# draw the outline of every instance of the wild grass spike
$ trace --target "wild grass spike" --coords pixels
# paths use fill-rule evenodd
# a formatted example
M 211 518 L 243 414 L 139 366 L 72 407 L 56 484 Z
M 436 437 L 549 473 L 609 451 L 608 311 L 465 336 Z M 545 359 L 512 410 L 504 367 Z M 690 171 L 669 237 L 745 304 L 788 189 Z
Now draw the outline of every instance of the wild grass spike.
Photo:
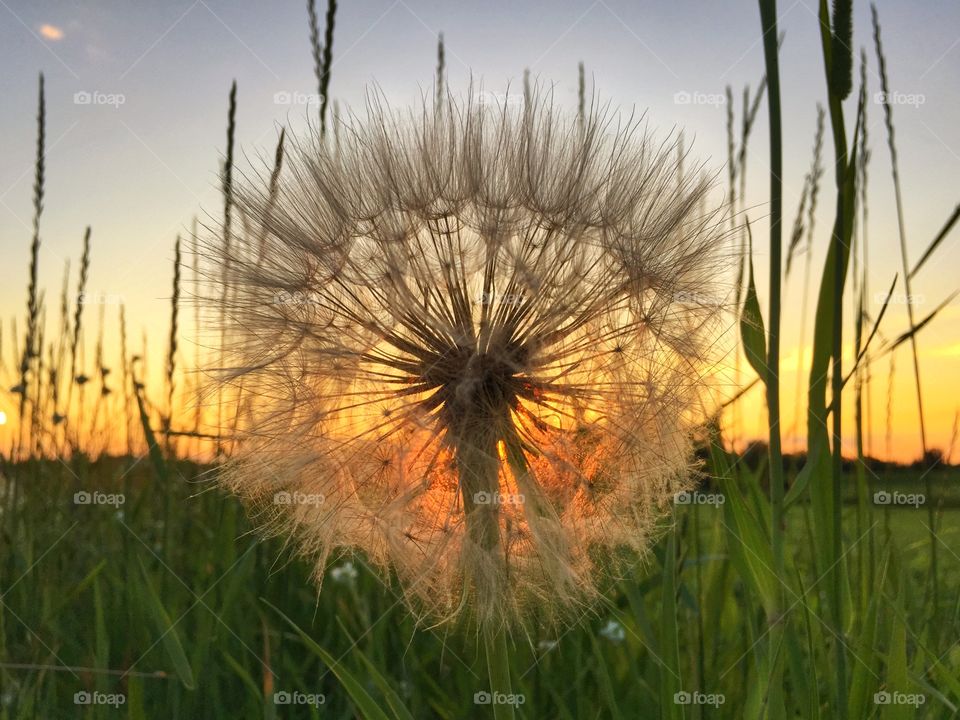
M 181 273 L 181 237 L 177 235 L 174 248 L 173 278 L 171 302 L 171 318 L 166 369 L 167 399 L 167 419 L 166 423 L 169 429 L 173 416 L 173 407 L 175 387 L 175 380 L 176 360 L 178 344 L 178 317 L 180 297 Z
M 831 57 L 831 81 L 840 99 L 846 99 L 852 90 L 853 84 L 853 25 L 852 12 L 853 4 L 852 0 L 834 0 L 832 18 Z
M 40 317 L 40 303 L 38 297 L 38 276 L 40 237 L 40 220 L 42 215 L 45 184 L 45 141 L 46 109 L 44 87 L 44 77 L 42 72 L 39 77 L 37 116 L 37 133 L 33 201 L 34 211 L 30 252 L 26 332 L 22 357 L 20 364 L 19 403 L 19 454 L 23 453 L 26 414 L 31 378 L 31 369 L 35 359 L 40 353 L 37 336 Z M 32 438 L 27 437 L 26 442 L 32 444 Z
M 438 35 L 437 58 L 436 81 L 436 88 L 437 98 L 435 104 L 438 108 L 442 106 L 442 101 L 445 93 L 444 86 L 445 64 L 445 51 L 444 38 L 442 32 Z
M 335 0 L 328 0 L 328 4 L 325 19 L 326 24 L 323 44 L 320 43 L 318 21 L 315 0 L 308 0 L 308 9 L 311 49 L 314 62 L 314 69 L 317 80 L 320 105 L 320 121 L 321 135 L 325 135 L 326 127 L 326 113 L 328 105 L 328 98 L 330 75 L 332 64 L 332 49 L 337 5 Z

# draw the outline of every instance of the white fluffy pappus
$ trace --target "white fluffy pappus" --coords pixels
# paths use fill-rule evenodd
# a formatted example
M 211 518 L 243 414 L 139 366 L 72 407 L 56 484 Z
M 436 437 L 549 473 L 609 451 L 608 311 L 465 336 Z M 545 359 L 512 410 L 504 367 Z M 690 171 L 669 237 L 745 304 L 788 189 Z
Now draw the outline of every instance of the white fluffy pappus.
M 506 622 L 589 600 L 615 556 L 646 552 L 667 505 L 693 482 L 692 440 L 720 321 L 719 278 L 724 270 L 722 212 L 703 212 L 710 184 L 697 169 L 683 174 L 674 140 L 656 142 L 640 120 L 592 106 L 585 117 L 567 116 L 536 90 L 520 105 L 453 100 L 400 115 L 374 97 L 363 118 L 352 117 L 338 126 L 335 143 L 311 133 L 287 144 L 281 170 L 245 177 L 236 190 L 238 217 L 227 239 L 211 240 L 203 251 L 213 285 L 207 310 L 224 321 L 226 379 L 241 389 L 232 455 L 221 470 L 222 482 L 249 502 L 270 530 L 294 537 L 300 551 L 314 561 L 319 580 L 333 552 L 356 549 L 385 572 L 395 571 L 413 607 L 439 622 L 467 612 L 482 622 Z

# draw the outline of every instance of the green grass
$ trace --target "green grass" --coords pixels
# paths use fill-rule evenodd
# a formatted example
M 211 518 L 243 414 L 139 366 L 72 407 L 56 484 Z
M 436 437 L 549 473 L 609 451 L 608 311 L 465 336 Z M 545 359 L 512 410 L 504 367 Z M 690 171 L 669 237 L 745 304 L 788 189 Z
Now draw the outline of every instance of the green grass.
M 260 541 L 238 503 L 212 486 L 208 470 L 186 462 L 168 462 L 166 485 L 157 481 L 150 463 L 127 458 L 8 466 L 4 475 L 21 483 L 19 506 L 5 520 L 0 614 L 1 718 L 118 717 L 244 718 L 349 717 L 448 718 L 492 717 L 490 706 L 474 704 L 474 694 L 488 689 L 484 655 L 475 635 L 466 630 L 417 628 L 393 584 L 387 586 L 356 557 L 354 578 L 338 559 L 318 596 L 307 566 L 277 540 Z M 749 471 L 738 465 L 736 482 L 720 481 L 724 504 L 677 506 L 674 526 L 643 562 L 614 584 L 602 602 L 560 628 L 535 628 L 508 641 L 514 692 L 524 697 L 518 718 L 567 718 L 648 717 L 756 717 L 764 708 L 765 621 L 756 560 L 764 551 L 750 529 L 765 533 L 764 496 L 750 489 Z M 926 510 L 867 508 L 865 534 L 858 534 L 857 504 L 846 504 L 844 575 L 850 598 L 847 635 L 852 660 L 850 702 L 863 710 L 850 717 L 887 717 L 891 706 L 873 704 L 873 694 L 883 689 L 925 694 L 925 704 L 905 717 L 952 718 L 960 697 L 956 679 L 960 601 L 960 537 L 957 508 L 945 509 L 938 626 L 931 625 L 933 603 L 923 595 L 928 568 Z M 787 511 L 786 562 L 793 581 L 785 589 L 785 700 L 788 716 L 833 718 L 828 706 L 832 641 L 826 583 L 807 542 L 810 506 L 796 503 Z M 125 493 L 121 507 L 73 504 L 75 491 Z M 75 705 L 74 695 L 82 691 L 124 695 L 123 707 Z M 319 707 L 274 704 L 274 691 L 325 696 Z M 724 695 L 720 707 L 674 704 L 674 692 Z M 940 469 L 932 481 L 938 495 L 956 493 L 960 472 Z M 919 484 L 904 472 L 874 489 L 917 488 Z

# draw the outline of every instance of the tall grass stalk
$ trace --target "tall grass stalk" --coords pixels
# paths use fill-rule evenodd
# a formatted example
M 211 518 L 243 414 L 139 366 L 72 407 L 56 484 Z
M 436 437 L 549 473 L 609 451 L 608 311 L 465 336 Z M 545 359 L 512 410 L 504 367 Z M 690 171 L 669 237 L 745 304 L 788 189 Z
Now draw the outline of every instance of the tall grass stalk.
M 852 140 L 860 145 L 857 155 L 859 159 L 856 169 L 859 197 L 864 206 L 861 217 L 863 221 L 858 225 L 855 217 L 853 239 L 854 243 L 852 276 L 854 283 L 855 316 L 854 321 L 854 339 L 855 357 L 859 359 L 868 349 L 869 338 L 865 337 L 865 328 L 870 319 L 867 310 L 868 289 L 866 208 L 865 203 L 865 181 L 867 154 L 867 118 L 866 101 L 868 89 L 866 53 L 861 50 L 859 105 L 861 109 L 859 135 Z M 864 434 L 864 384 L 869 365 L 868 359 L 864 362 L 855 361 L 854 367 L 855 381 L 854 419 L 857 461 L 856 466 L 857 499 L 856 526 L 857 538 L 864 535 L 870 512 Z M 874 537 L 871 533 L 868 540 L 868 555 L 859 554 L 860 593 L 862 610 L 866 610 L 866 600 L 874 581 L 875 553 Z
M 780 420 L 780 399 L 779 395 L 782 258 L 782 131 L 776 0 L 759 0 L 768 91 L 767 95 L 769 119 L 770 155 L 770 228 L 769 301 L 768 334 L 765 360 L 766 370 L 765 384 L 769 426 L 770 496 L 773 567 L 777 582 L 774 607 L 768 621 L 770 627 L 769 648 L 769 717 L 783 717 L 783 705 L 780 652 L 783 639 L 783 624 L 784 596 L 782 584 L 785 578 L 784 533 L 784 483 Z
M 737 230 L 736 186 L 737 174 L 737 164 L 735 151 L 734 128 L 734 109 L 732 89 L 728 84 L 725 89 L 727 154 L 728 207 L 731 237 L 735 237 Z M 742 292 L 744 272 L 744 246 L 741 238 L 736 249 L 741 261 L 738 265 L 735 283 L 735 302 L 739 306 L 742 296 Z M 740 425 L 739 408 L 737 403 L 733 403 L 731 409 L 731 428 L 730 437 L 731 447 L 735 447 L 736 440 L 739 436 Z M 741 349 L 739 343 L 734 349 L 734 374 L 733 381 L 735 387 L 741 387 Z
M 100 455 L 109 450 L 110 440 L 113 436 L 113 415 L 108 411 L 103 418 L 100 433 L 97 427 L 101 425 L 101 411 L 104 405 L 108 405 L 112 390 L 107 383 L 111 370 L 106 364 L 104 350 L 104 344 L 106 321 L 106 304 L 102 303 L 99 307 L 98 316 L 98 332 L 95 353 L 95 367 L 100 387 L 95 400 L 93 416 L 88 433 L 88 437 L 100 439 L 100 444 L 95 449 L 95 455 Z
M 228 98 L 228 114 L 226 155 L 223 166 L 222 177 L 222 191 L 224 203 L 223 235 L 222 240 L 226 257 L 230 257 L 232 209 L 234 204 L 233 189 L 234 146 L 236 126 L 237 84 L 234 79 Z M 216 451 L 218 456 L 223 453 L 222 430 L 222 412 L 224 401 L 222 388 L 218 388 L 216 402 L 217 402 Z M 221 302 L 221 329 L 226 326 L 224 313 L 227 305 L 227 285 L 224 281 Z M 225 364 L 225 346 L 226 340 L 225 331 L 221 330 L 219 354 L 221 369 Z M 225 266 L 224 270 L 225 276 L 229 268 Z
M 862 285 L 862 292 L 865 299 L 861 309 L 864 321 L 869 320 L 870 315 L 866 304 L 869 300 L 869 270 L 870 266 L 869 239 L 869 211 L 868 194 L 869 164 L 871 157 L 867 117 L 867 106 L 864 102 L 864 111 L 860 137 L 860 163 L 859 182 L 861 221 L 860 225 L 861 231 L 862 267 L 863 276 Z M 872 392 L 872 364 L 868 355 L 863 364 L 862 393 L 865 398 L 866 412 L 866 427 L 864 447 L 864 455 L 868 457 L 872 456 L 873 425 Z M 861 83 L 866 88 L 866 72 L 867 62 L 865 49 L 861 55 L 862 70 Z
M 883 51 L 878 13 L 875 4 L 871 4 L 871 13 L 873 28 L 873 36 L 879 68 L 887 142 L 891 160 L 891 169 L 897 215 L 900 252 L 904 277 L 905 299 L 909 325 L 910 339 L 922 450 L 921 459 L 925 462 L 928 458 L 928 450 L 918 353 L 917 330 L 914 313 L 911 277 L 907 251 L 907 244 L 894 127 L 890 101 L 886 61 Z M 937 603 L 939 597 L 938 578 L 938 540 L 936 534 L 936 504 L 933 500 L 930 473 L 924 475 L 930 546 L 930 577 L 933 602 Z
M 852 12 L 851 3 L 838 0 L 835 4 L 833 25 L 826 0 L 821 0 L 819 7 L 820 33 L 831 126 L 834 143 L 834 163 L 837 192 L 836 213 L 818 297 L 813 336 L 813 348 L 808 395 L 808 459 L 801 473 L 805 482 L 810 482 L 815 547 L 818 565 L 829 581 L 828 597 L 831 616 L 831 631 L 838 640 L 835 644 L 834 711 L 836 717 L 846 718 L 848 714 L 848 687 L 844 613 L 844 579 L 842 520 L 842 465 L 841 420 L 843 309 L 843 295 L 850 253 L 850 241 L 855 200 L 855 159 L 849 160 L 842 102 L 850 88 L 838 68 L 846 68 L 846 61 L 833 60 L 835 53 L 853 54 L 841 36 Z M 827 378 L 832 375 L 831 404 L 827 405 Z M 835 25 L 839 28 L 839 36 L 831 28 Z M 856 116 L 860 122 L 862 107 Z M 828 419 L 832 419 L 832 426 L 828 428 Z
M 70 351 L 70 370 L 68 378 L 67 395 L 64 412 L 64 431 L 65 439 L 69 444 L 68 430 L 71 424 L 71 415 L 73 392 L 74 385 L 79 383 L 77 372 L 78 370 L 83 313 L 85 302 L 86 289 L 89 278 L 91 239 L 91 229 L 89 225 L 85 230 L 82 245 L 76 301 L 74 313 Z
M 436 84 L 436 107 L 438 111 L 442 104 L 444 92 L 445 58 L 445 50 L 443 34 L 441 32 L 438 36 L 437 53 Z
M 131 429 L 131 422 L 133 417 L 132 394 L 132 380 L 130 371 L 127 335 L 127 325 L 125 311 L 125 306 L 122 302 L 119 306 L 120 340 L 120 351 L 121 371 L 123 390 L 126 447 L 128 455 L 133 456 L 133 443 Z
M 57 431 L 64 418 L 60 411 L 60 388 L 64 366 L 68 340 L 70 335 L 70 310 L 69 299 L 70 263 L 68 258 L 65 263 L 60 300 L 60 329 L 57 347 L 56 355 L 51 354 L 50 380 L 51 392 L 53 432 L 52 443 L 54 452 L 59 454 Z
M 194 407 L 194 416 L 193 431 L 195 436 L 199 434 L 200 430 L 202 407 L 202 386 L 200 370 L 201 366 L 201 344 L 200 340 L 201 332 L 200 302 L 194 302 L 193 334 L 194 352 L 194 365 L 192 369 L 194 378 L 194 395 L 193 399 Z M 200 268 L 199 238 L 198 233 L 197 219 L 195 215 L 192 220 L 191 233 L 191 270 L 194 287 L 199 288 L 201 283 Z
M 42 349 L 44 345 L 46 322 L 45 291 L 40 291 L 38 305 L 38 323 L 36 341 L 32 355 L 35 366 L 33 370 L 35 380 L 32 385 L 34 395 L 33 399 L 29 404 L 29 436 L 28 457 L 40 457 L 42 436 L 40 422 L 40 415 L 43 401 L 44 389 L 44 377 L 45 369 Z
M 911 278 L 908 260 L 905 224 L 899 175 L 898 158 L 895 141 L 895 133 L 892 116 L 892 109 L 889 99 L 889 91 L 885 57 L 883 53 L 878 15 L 875 4 L 871 4 L 874 43 L 878 61 L 883 102 L 884 120 L 887 133 L 887 142 L 891 160 L 891 169 L 898 223 L 898 233 L 906 296 L 906 305 L 911 333 L 916 328 L 911 291 Z M 910 338 L 918 409 L 922 452 L 921 457 L 925 458 L 928 450 L 918 356 L 916 334 Z
M 586 90 L 585 81 L 585 67 L 583 61 L 578 62 L 578 118 L 581 125 L 582 126 L 584 120 L 586 99 L 585 94 Z
M 747 240 L 742 226 L 737 219 L 745 209 L 744 200 L 746 193 L 746 167 L 749 138 L 759 110 L 760 103 L 766 91 L 767 80 L 765 75 L 761 78 L 756 95 L 751 102 L 749 85 L 744 87 L 739 149 L 736 144 L 733 92 L 729 84 L 725 89 L 727 111 L 726 115 L 728 210 L 731 236 L 736 244 L 735 252 L 742 260 L 738 265 L 734 284 L 735 302 L 739 305 L 744 296 L 744 282 L 746 275 L 746 266 L 743 260 L 746 256 Z M 741 422 L 738 403 L 730 401 L 731 427 L 729 442 L 734 449 L 741 434 Z M 740 387 L 742 352 L 738 345 L 734 350 L 734 387 Z
M 823 170 L 822 163 L 822 145 L 825 113 L 823 107 L 817 104 L 817 121 L 812 162 L 808 177 L 808 191 L 807 214 L 805 226 L 806 240 L 804 251 L 804 269 L 803 273 L 800 321 L 799 350 L 795 398 L 794 435 L 799 435 L 803 372 L 805 363 L 805 354 L 807 323 L 809 312 L 809 297 L 816 209 Z M 789 273 L 789 260 L 787 272 Z
M 20 362 L 18 446 L 18 457 L 23 458 L 24 446 L 32 447 L 32 427 L 26 427 L 26 415 L 31 377 L 31 367 L 38 353 L 37 344 L 37 337 L 40 309 L 38 294 L 38 277 L 40 238 L 40 221 L 43 210 L 45 183 L 45 135 L 46 113 L 44 86 L 44 77 L 42 72 L 39 77 L 37 117 L 37 133 L 35 166 L 33 190 L 33 230 L 30 251 L 26 332 L 22 357 Z
M 894 389 L 896 373 L 896 365 L 895 363 L 896 351 L 890 353 L 886 385 L 887 389 L 885 412 L 885 432 L 884 439 L 885 455 L 889 457 L 892 455 L 893 418 L 894 396 Z
M 328 0 L 325 22 L 326 23 L 323 43 L 320 43 L 318 19 L 316 8 L 316 0 L 308 0 L 308 12 L 310 28 L 310 39 L 315 73 L 318 84 L 318 91 L 320 98 L 320 107 L 319 111 L 320 119 L 321 135 L 325 135 L 329 85 L 332 62 L 332 48 L 337 5 L 336 0 Z
M 171 301 L 171 317 L 166 368 L 167 402 L 167 415 L 165 424 L 167 432 L 167 447 L 169 452 L 172 437 L 169 432 L 172 428 L 174 405 L 176 358 L 178 346 L 178 317 L 180 293 L 181 271 L 181 237 L 177 234 L 174 249 L 173 283 Z

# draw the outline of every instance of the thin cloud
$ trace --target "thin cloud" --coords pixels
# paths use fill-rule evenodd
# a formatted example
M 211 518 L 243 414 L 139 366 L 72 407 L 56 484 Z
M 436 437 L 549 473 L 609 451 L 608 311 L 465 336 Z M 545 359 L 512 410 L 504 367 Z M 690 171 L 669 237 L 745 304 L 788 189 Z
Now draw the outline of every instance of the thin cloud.
M 48 24 L 42 24 L 39 29 L 39 33 L 43 38 L 54 41 L 59 41 L 64 37 L 64 33 L 62 29 L 54 25 Z

